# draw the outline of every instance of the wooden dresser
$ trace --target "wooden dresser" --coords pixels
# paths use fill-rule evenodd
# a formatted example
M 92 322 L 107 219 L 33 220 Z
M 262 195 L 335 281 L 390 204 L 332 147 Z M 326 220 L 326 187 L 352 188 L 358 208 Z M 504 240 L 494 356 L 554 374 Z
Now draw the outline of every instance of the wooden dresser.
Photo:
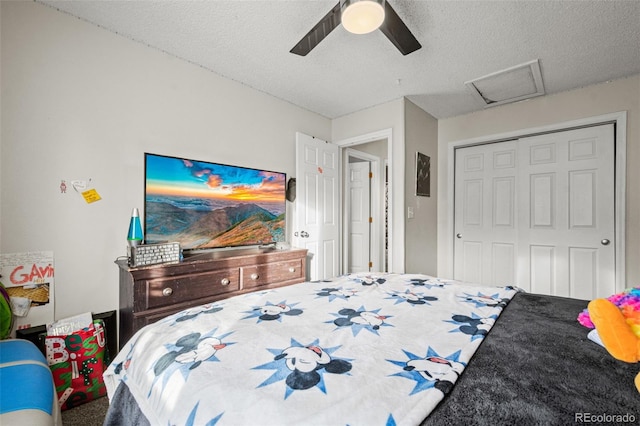
M 176 264 L 163 264 L 129 268 L 126 258 L 115 261 L 119 268 L 119 345 L 120 349 L 139 329 L 162 318 L 187 308 L 227 298 L 236 295 L 257 290 L 279 287 L 304 282 L 306 273 L 306 249 L 276 250 L 247 249 L 203 253 L 186 257 L 183 262 Z

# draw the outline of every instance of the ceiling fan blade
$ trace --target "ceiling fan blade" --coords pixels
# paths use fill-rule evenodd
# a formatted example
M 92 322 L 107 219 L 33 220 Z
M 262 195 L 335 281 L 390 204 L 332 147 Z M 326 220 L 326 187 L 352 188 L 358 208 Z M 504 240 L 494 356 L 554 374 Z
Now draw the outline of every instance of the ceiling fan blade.
M 403 55 L 407 55 L 421 48 L 421 45 L 390 5 L 387 0 L 385 3 L 385 17 L 384 21 L 380 27 L 380 29 L 384 34 L 396 47 Z
M 305 56 L 316 46 L 334 29 L 341 23 L 340 1 L 338 4 L 331 9 L 298 43 L 290 50 L 290 52 L 301 56 Z

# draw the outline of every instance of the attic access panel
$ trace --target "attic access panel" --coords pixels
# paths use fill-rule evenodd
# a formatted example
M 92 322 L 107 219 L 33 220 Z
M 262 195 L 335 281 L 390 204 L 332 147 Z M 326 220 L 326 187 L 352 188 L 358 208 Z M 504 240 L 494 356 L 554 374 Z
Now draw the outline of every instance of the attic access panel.
M 470 90 L 473 95 L 487 107 L 490 107 L 522 100 L 546 94 L 545 92 L 540 69 L 539 60 L 535 60 L 522 64 L 472 80 L 465 82 L 465 84 Z

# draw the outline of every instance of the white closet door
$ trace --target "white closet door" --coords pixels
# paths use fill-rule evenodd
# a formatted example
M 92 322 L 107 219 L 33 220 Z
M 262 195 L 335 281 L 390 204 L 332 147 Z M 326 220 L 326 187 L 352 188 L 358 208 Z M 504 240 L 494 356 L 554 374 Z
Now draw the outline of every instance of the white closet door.
M 456 229 L 454 269 L 455 278 L 492 285 L 514 284 L 530 292 L 588 299 L 607 296 L 615 292 L 614 177 L 614 143 L 613 124 L 523 138 L 518 140 L 457 149 L 455 165 L 455 223 Z
M 519 193 L 529 195 L 521 198 L 519 213 L 521 252 L 524 265 L 520 268 L 518 279 L 522 287 L 534 293 L 549 294 L 585 299 L 608 296 L 615 293 L 614 170 L 614 152 L 613 125 L 605 125 L 521 139 L 519 185 Z
M 455 161 L 455 218 L 456 228 L 455 251 L 455 278 L 465 281 L 494 285 L 514 284 L 516 280 L 517 242 L 516 211 L 517 147 L 516 140 L 500 143 L 475 146 L 457 150 Z

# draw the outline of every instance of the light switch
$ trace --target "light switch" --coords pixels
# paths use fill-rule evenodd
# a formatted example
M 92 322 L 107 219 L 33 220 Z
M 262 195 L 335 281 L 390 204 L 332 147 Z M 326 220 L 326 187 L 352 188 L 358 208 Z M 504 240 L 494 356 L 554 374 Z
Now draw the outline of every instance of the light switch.
M 409 219 L 413 219 L 414 217 L 414 212 L 413 207 L 408 207 L 407 218 Z

